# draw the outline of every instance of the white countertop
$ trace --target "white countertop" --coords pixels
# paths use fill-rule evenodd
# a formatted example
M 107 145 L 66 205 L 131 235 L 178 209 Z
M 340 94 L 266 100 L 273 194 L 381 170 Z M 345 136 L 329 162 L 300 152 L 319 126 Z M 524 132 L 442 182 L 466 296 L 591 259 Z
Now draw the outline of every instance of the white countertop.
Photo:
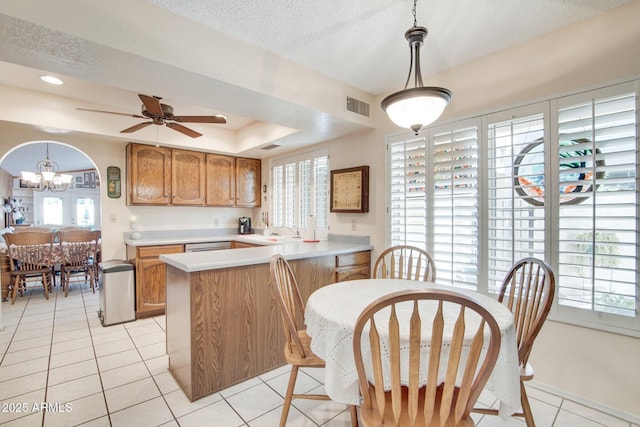
M 174 235 L 168 234 L 163 236 L 143 237 L 139 239 L 133 239 L 129 238 L 125 239 L 125 244 L 132 246 L 144 246 L 167 245 L 176 244 L 199 243 L 211 242 L 230 241 L 242 241 L 251 243 L 251 236 L 255 237 L 259 235 L 232 235 L 227 234 L 219 235 L 215 235 L 201 234 L 192 236 L 190 235 Z M 272 243 L 260 243 L 266 245 Z
M 170 265 L 186 272 L 192 272 L 258 264 L 268 263 L 272 255 L 280 253 L 288 260 L 308 258 L 330 255 L 336 255 L 360 251 L 372 250 L 373 246 L 361 243 L 353 243 L 324 240 L 317 242 L 287 242 L 283 244 L 276 242 L 270 242 L 263 236 L 251 238 L 247 235 L 232 238 L 220 239 L 218 241 L 232 240 L 245 241 L 249 243 L 256 243 L 260 239 L 265 246 L 257 247 L 183 253 L 161 255 L 159 259 Z M 169 243 L 156 243 L 160 245 Z M 214 241 L 212 240 L 200 240 L 204 241 Z

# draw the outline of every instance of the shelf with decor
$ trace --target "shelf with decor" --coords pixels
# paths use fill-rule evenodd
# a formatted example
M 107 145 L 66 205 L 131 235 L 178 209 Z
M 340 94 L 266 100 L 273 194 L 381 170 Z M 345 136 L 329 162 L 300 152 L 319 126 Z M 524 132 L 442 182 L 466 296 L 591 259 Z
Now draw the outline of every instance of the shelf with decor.
M 13 214 L 11 215 L 10 222 L 11 225 L 22 224 L 33 224 L 34 220 L 34 203 L 33 190 L 26 188 L 20 188 L 18 179 L 18 185 L 14 185 L 12 196 L 13 200 L 11 202 Z M 16 214 L 21 213 L 22 218 Z

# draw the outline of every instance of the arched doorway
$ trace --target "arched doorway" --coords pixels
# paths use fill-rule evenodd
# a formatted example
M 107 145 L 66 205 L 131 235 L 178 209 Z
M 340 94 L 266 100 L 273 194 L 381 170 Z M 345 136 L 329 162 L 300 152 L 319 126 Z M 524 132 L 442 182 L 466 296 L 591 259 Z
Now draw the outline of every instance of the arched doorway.
M 101 228 L 100 179 L 99 172 L 95 164 L 85 153 L 70 145 L 55 141 L 31 141 L 15 147 L 4 155 L 0 161 L 0 192 L 2 196 L 5 226 L 18 227 L 34 226 L 47 227 L 54 229 L 70 226 L 90 228 Z M 54 189 L 33 189 L 31 185 L 21 178 L 21 171 L 37 172 L 37 164 L 46 158 L 57 164 L 57 173 L 72 175 L 70 184 L 64 190 L 59 186 Z

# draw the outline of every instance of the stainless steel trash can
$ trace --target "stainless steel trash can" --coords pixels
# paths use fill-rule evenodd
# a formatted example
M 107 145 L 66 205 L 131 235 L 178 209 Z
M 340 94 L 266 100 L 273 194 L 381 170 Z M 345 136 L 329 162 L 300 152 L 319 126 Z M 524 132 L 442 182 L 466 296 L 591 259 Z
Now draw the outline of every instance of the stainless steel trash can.
M 98 264 L 99 295 L 100 307 L 98 314 L 103 326 L 107 326 L 111 325 L 135 320 L 134 270 L 133 265 L 127 261 L 123 260 L 108 260 Z

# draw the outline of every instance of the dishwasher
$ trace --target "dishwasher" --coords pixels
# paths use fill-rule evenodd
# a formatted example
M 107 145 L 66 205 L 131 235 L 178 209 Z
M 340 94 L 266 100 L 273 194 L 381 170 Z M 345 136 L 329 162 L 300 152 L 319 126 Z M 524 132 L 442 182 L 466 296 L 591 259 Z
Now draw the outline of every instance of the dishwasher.
M 220 241 L 218 242 L 192 243 L 185 244 L 185 252 L 196 252 L 218 250 L 231 249 L 231 241 Z

